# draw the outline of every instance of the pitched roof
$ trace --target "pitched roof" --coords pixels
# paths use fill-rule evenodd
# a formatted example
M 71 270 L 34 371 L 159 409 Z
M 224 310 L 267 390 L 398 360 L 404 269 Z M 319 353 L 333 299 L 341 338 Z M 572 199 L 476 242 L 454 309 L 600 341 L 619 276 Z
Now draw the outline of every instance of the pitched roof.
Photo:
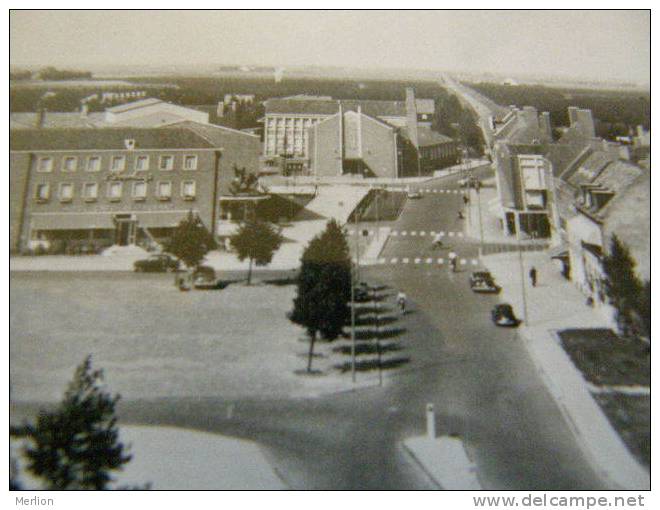
M 578 188 L 581 184 L 585 184 L 593 182 L 608 164 L 618 159 L 616 155 L 606 152 L 599 151 L 591 154 L 577 169 L 572 175 L 565 177 L 570 184 Z
M 217 147 L 211 141 L 190 129 L 183 127 L 177 128 L 113 128 L 91 129 L 46 129 L 14 130 L 10 132 L 10 151 L 88 150 L 125 150 L 125 140 L 130 139 L 135 140 L 135 149 L 189 149 L 212 148 Z
M 164 101 L 156 98 L 145 98 L 145 99 L 134 101 L 127 103 L 107 108 L 106 111 L 113 113 L 120 113 L 141 108 L 161 103 Z
M 568 177 L 576 167 L 583 162 L 592 152 L 591 148 L 587 145 L 577 144 L 548 144 L 545 156 L 552 164 L 552 169 L 554 177 Z
M 453 142 L 453 139 L 449 137 L 431 130 L 428 126 L 418 126 L 418 144 L 420 147 L 429 146 Z
M 362 113 L 373 117 L 406 117 L 405 101 L 357 100 L 338 100 L 319 98 L 302 99 L 298 98 L 273 98 L 264 102 L 266 114 L 271 114 L 332 115 L 338 112 L 340 103 L 344 110 L 356 111 L 360 106 Z M 435 112 L 435 105 L 432 99 L 416 99 L 418 113 L 431 114 Z
M 90 128 L 97 127 L 105 124 L 105 114 L 102 112 L 94 112 L 90 113 L 86 116 L 82 116 L 79 112 L 43 112 L 42 128 Z M 10 113 L 10 129 L 31 129 L 39 127 L 39 113 L 35 112 Z
M 220 147 L 229 136 L 238 136 L 239 138 L 253 140 L 260 140 L 260 137 L 251 133 L 218 125 L 210 124 L 204 124 L 192 121 L 182 121 L 167 128 L 170 129 L 184 128 L 190 130 L 206 139 L 214 146 Z

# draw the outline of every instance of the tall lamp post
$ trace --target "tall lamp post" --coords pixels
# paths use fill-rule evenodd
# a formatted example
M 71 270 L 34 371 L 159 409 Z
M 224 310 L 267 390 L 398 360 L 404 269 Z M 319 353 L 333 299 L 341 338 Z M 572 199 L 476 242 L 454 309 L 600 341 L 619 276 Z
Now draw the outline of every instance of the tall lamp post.
M 354 223 L 354 239 L 356 259 L 356 270 L 351 272 L 351 354 L 351 370 L 352 382 L 356 383 L 356 347 L 355 324 L 356 320 L 355 305 L 355 294 L 356 278 L 359 278 L 359 235 L 357 225 L 358 212 L 354 211 L 353 215 Z

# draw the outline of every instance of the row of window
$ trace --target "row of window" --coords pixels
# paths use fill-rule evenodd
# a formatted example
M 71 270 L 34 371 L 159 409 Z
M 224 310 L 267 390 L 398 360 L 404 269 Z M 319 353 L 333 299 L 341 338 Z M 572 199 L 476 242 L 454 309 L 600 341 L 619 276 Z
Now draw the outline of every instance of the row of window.
M 75 184 L 63 182 L 58 185 L 57 198 L 63 202 L 68 202 L 73 200 L 75 193 Z M 120 181 L 112 181 L 107 183 L 106 190 L 106 197 L 112 200 L 121 200 L 123 193 L 124 183 Z M 85 201 L 94 201 L 98 199 L 99 193 L 99 183 L 95 182 L 87 182 L 82 184 L 82 196 Z M 148 191 L 148 183 L 145 181 L 133 181 L 131 188 L 131 196 L 137 200 L 142 200 L 146 199 Z M 158 181 L 156 184 L 156 197 L 161 200 L 169 200 L 172 196 L 172 181 Z M 181 181 L 180 190 L 181 197 L 188 200 L 193 200 L 196 196 L 196 182 L 192 180 Z M 40 202 L 44 202 L 49 200 L 51 196 L 51 185 L 48 183 L 38 183 L 35 188 L 35 199 Z
M 91 156 L 86 158 L 74 156 L 67 156 L 62 159 L 61 168 L 61 172 L 75 172 L 78 168 L 82 168 L 87 171 L 92 172 L 97 172 L 101 170 L 101 156 Z M 118 155 L 110 158 L 110 171 L 119 172 L 126 170 L 126 156 Z M 38 159 L 37 170 L 44 173 L 52 172 L 54 167 L 54 158 L 49 156 L 45 156 Z M 150 155 L 139 155 L 135 158 L 134 165 L 134 171 L 146 171 L 150 169 Z M 174 156 L 170 155 L 161 155 L 158 159 L 158 169 L 165 171 L 174 170 Z M 198 160 L 196 155 L 185 155 L 183 158 L 183 170 L 196 170 L 198 165 Z

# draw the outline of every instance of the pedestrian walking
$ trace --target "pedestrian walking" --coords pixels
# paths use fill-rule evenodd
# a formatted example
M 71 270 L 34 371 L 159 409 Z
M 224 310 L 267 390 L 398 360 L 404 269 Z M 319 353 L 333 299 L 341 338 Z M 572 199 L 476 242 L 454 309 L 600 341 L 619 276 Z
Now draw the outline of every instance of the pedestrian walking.
M 532 267 L 529 272 L 529 276 L 531 281 L 532 287 L 535 287 L 537 282 L 537 271 L 535 267 Z
M 464 205 L 467 205 L 469 203 L 469 199 L 467 195 L 463 195 L 463 199 Z
M 397 304 L 399 307 L 402 315 L 405 315 L 406 304 L 407 298 L 406 294 L 402 291 L 398 291 L 400 292 L 397 295 Z

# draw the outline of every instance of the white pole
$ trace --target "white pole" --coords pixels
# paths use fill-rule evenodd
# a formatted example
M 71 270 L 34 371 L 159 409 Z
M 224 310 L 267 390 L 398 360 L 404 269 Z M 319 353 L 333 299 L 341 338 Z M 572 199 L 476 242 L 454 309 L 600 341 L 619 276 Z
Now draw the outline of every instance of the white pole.
M 521 280 L 521 285 L 523 304 L 523 314 L 524 321 L 526 326 L 529 326 L 528 317 L 528 312 L 526 294 L 525 282 L 524 263 L 523 265 L 522 247 L 519 236 L 520 232 L 520 228 L 517 232 L 517 239 L 519 259 L 520 272 Z M 517 224 L 520 225 L 520 223 Z
M 431 439 L 436 439 L 436 425 L 435 420 L 434 405 L 431 403 L 427 403 L 426 408 L 426 425 L 427 437 Z

